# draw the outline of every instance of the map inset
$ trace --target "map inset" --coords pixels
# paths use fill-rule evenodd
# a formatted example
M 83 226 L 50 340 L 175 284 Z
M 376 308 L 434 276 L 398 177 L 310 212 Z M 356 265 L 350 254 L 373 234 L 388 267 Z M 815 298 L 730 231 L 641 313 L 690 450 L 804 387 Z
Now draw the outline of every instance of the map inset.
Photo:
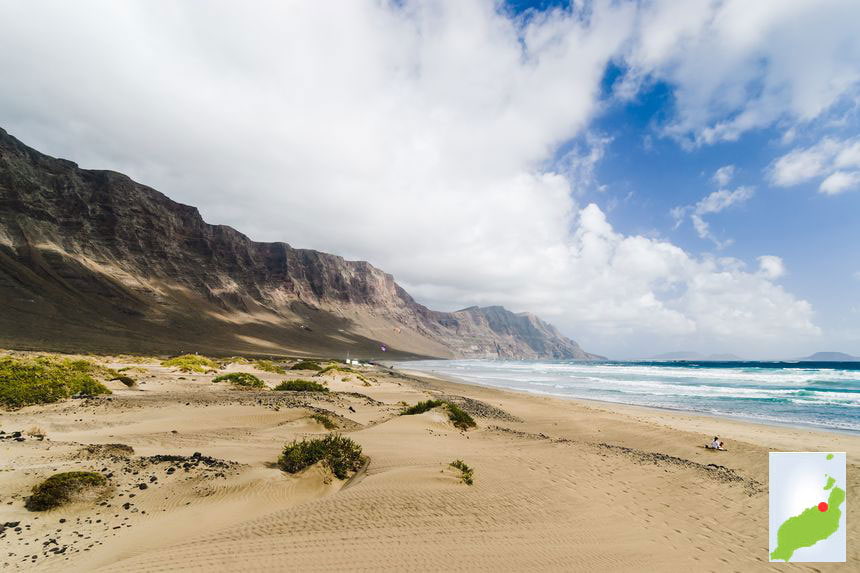
M 769 456 L 769 519 L 770 561 L 813 562 L 844 562 L 846 558 L 846 453 L 791 452 L 787 453 L 771 452 Z

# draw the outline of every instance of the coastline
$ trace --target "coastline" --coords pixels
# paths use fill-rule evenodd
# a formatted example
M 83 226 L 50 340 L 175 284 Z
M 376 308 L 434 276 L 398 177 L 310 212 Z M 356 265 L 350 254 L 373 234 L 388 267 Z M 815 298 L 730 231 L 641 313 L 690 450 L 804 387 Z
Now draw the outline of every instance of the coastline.
M 112 382 L 113 395 L 89 400 L 74 400 L 4 412 L 0 426 L 6 432 L 40 426 L 46 439 L 0 440 L 0 523 L 21 521 L 22 532 L 6 532 L 2 562 L 11 570 L 63 571 L 298 570 L 450 570 L 499 571 L 618 570 L 781 571 L 784 565 L 768 562 L 768 451 L 845 451 L 848 455 L 848 496 L 860 491 L 860 437 L 756 424 L 640 407 L 536 395 L 470 384 L 406 370 L 356 366 L 356 372 L 289 372 L 289 376 L 325 382 L 330 393 L 288 393 L 269 390 L 285 376 L 231 363 L 224 371 L 251 371 L 266 382 L 268 389 L 242 391 L 211 382 L 215 374 L 184 374 L 161 365 L 104 358 L 109 367 L 133 367 L 141 384 L 135 389 Z M 336 480 L 318 464 L 292 476 L 273 465 L 286 442 L 330 433 L 312 417 L 322 412 L 338 423 L 338 431 L 361 445 L 370 462 L 349 480 Z M 23 501 L 34 484 L 54 471 L 110 470 L 116 489 L 107 507 L 79 504 L 40 514 L 26 511 Z M 478 426 L 465 432 L 453 427 L 442 407 L 412 416 L 399 416 L 402 406 L 429 399 L 452 400 L 471 413 Z M 170 474 L 149 456 L 193 456 L 194 452 L 228 465 L 210 470 L 196 466 Z M 860 547 L 848 543 L 848 563 L 828 565 L 828 571 L 854 570 L 860 562 Z M 465 485 L 449 464 L 459 458 L 474 469 L 474 485 Z M 92 454 L 90 447 L 124 443 L 134 454 Z M 727 442 L 728 452 L 709 451 L 702 446 L 716 433 Z M 43 554 L 43 542 L 52 539 L 69 548 L 64 554 Z M 848 520 L 848 539 L 858 539 L 858 520 Z M 815 564 L 794 564 L 796 570 L 815 571 Z M 144 492 L 137 487 L 138 480 L 150 484 Z
M 470 380 L 451 374 L 430 370 L 410 370 L 408 361 L 395 361 L 390 364 L 414 375 L 422 375 L 435 377 L 455 383 L 486 388 L 496 389 L 525 395 L 550 397 L 586 403 L 601 404 L 622 408 L 627 407 L 705 417 L 721 420 L 732 421 L 791 429 L 807 430 L 841 434 L 852 436 L 860 436 L 860 430 L 827 426 L 823 424 L 808 423 L 801 421 L 791 421 L 737 414 L 709 412 L 679 407 L 637 404 L 632 403 L 571 395 L 560 392 L 554 392 L 528 388 L 513 388 L 484 383 L 477 380 Z
M 810 447 L 810 451 L 845 451 L 850 463 L 860 464 L 860 433 L 850 431 L 762 421 L 678 409 L 630 404 L 537 392 L 524 389 L 501 388 L 490 385 L 475 383 L 451 376 L 425 371 L 401 369 L 401 372 L 451 386 L 452 391 L 467 393 L 472 387 L 487 391 L 486 398 L 490 398 L 493 392 L 502 396 L 509 394 L 552 402 L 558 401 L 557 407 L 562 407 L 567 403 L 574 405 L 576 410 L 584 409 L 583 416 L 590 412 L 599 412 L 627 419 L 632 418 L 642 422 L 662 425 L 686 433 L 696 430 L 706 439 L 714 434 L 729 435 L 780 451 L 802 451 L 791 449 L 793 440 Z

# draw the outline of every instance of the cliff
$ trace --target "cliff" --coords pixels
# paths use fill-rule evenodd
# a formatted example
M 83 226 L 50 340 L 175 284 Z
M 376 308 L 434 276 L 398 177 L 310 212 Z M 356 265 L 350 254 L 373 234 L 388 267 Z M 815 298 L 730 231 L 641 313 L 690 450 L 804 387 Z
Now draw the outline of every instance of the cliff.
M 514 314 L 501 307 L 470 308 L 450 313 L 432 311 L 414 301 L 389 275 L 365 262 L 347 261 L 338 256 L 278 243 L 258 243 L 230 227 L 205 223 L 196 208 L 174 202 L 161 193 L 116 172 L 81 169 L 70 161 L 48 157 L 30 148 L 0 129 L 0 295 L 5 305 L 0 317 L 0 345 L 17 348 L 168 353 L 195 351 L 215 353 L 309 354 L 330 355 L 351 352 L 353 356 L 382 357 L 381 344 L 390 348 L 389 357 L 416 356 L 502 358 L 595 358 L 548 324 L 529 314 Z

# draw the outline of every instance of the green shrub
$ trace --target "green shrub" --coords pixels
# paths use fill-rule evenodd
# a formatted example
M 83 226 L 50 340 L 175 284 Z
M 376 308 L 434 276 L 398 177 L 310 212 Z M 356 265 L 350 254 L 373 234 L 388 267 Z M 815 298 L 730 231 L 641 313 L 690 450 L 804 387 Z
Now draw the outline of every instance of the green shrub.
M 425 400 L 427 401 L 419 402 L 412 406 L 405 408 L 401 411 L 401 415 L 414 415 L 421 414 L 440 406 L 444 404 L 444 401 L 440 400 Z
M 110 381 L 119 381 L 123 383 L 126 387 L 132 387 L 136 385 L 136 381 L 128 376 L 123 375 L 119 375 L 110 379 Z
M 333 421 L 327 415 L 316 413 L 310 417 L 319 423 L 324 426 L 325 429 L 330 430 L 336 429 L 339 426 Z
M 27 499 L 25 504 L 26 508 L 32 511 L 41 511 L 57 507 L 72 500 L 79 494 L 91 489 L 105 486 L 107 482 L 106 477 L 100 473 L 79 471 L 54 474 L 33 488 L 31 496 Z
M 81 360 L 58 359 L 50 357 L 38 357 L 30 359 L 19 359 L 11 357 L 0 357 L 0 404 L 8 408 L 18 408 L 32 404 L 51 403 L 78 394 L 89 395 L 110 394 L 110 390 L 93 378 L 92 373 L 108 370 L 100 366 Z
M 248 388 L 266 388 L 266 384 L 260 379 L 252 374 L 243 372 L 235 372 L 216 377 L 212 381 L 217 383 L 219 382 L 226 381 L 236 386 Z
M 278 461 L 279 467 L 284 471 L 291 473 L 296 473 L 322 460 L 338 479 L 345 479 L 349 473 L 360 469 L 364 461 L 361 446 L 350 439 L 337 434 L 331 434 L 324 437 L 292 442 L 286 445 Z
M 474 419 L 460 407 L 449 401 L 430 399 L 405 408 L 401 411 L 400 415 L 412 415 L 421 414 L 440 406 L 444 406 L 447 410 L 449 419 L 454 426 L 462 430 L 466 430 L 476 426 Z
M 319 371 L 323 369 L 317 362 L 309 360 L 302 360 L 297 363 L 290 368 L 292 370 L 310 370 Z
M 215 361 L 204 356 L 193 354 L 187 354 L 162 361 L 162 365 L 168 367 L 174 367 L 183 372 L 206 373 L 218 370 L 219 366 Z
M 315 376 L 320 376 L 327 373 L 332 371 L 337 372 L 352 373 L 356 373 L 353 369 L 337 365 L 330 365 L 326 367 L 321 369 Z
M 306 380 L 297 379 L 293 380 L 285 381 L 275 387 L 274 390 L 281 391 L 308 392 L 329 392 L 328 388 L 316 382 Z
M 254 362 L 254 366 L 258 369 L 262 371 L 280 374 L 285 374 L 286 372 L 285 368 L 269 360 L 258 360 Z
M 476 426 L 476 423 L 470 415 L 457 405 L 451 402 L 446 402 L 449 418 L 454 426 L 464 431 Z
M 468 485 L 473 485 L 473 480 L 474 470 L 461 460 L 457 459 L 449 464 L 449 466 L 453 467 L 461 472 L 460 478 L 462 482 Z

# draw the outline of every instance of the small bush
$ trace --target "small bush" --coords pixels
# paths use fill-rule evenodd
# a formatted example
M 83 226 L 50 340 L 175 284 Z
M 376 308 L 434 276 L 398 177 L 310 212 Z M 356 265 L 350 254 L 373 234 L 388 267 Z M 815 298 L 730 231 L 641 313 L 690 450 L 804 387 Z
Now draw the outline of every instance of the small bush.
M 124 375 L 120 375 L 114 377 L 109 380 L 114 381 L 119 381 L 123 383 L 126 387 L 132 387 L 136 385 L 136 381 L 130 377 Z
M 317 362 L 308 360 L 302 360 L 297 363 L 290 368 L 292 370 L 310 370 L 319 371 L 323 369 Z
M 72 500 L 78 495 L 89 489 L 101 487 L 107 485 L 107 479 L 102 474 L 82 471 L 74 471 L 55 474 L 33 488 L 31 496 L 27 499 L 25 504 L 26 508 L 32 511 L 41 511 L 57 507 Z
M 248 388 L 266 388 L 266 384 L 260 379 L 252 374 L 243 372 L 235 372 L 216 377 L 212 381 L 217 383 L 219 382 L 226 381 L 236 386 Z
M 414 415 L 421 414 L 440 406 L 445 403 L 441 400 L 425 400 L 427 401 L 419 402 L 412 406 L 405 408 L 401 411 L 401 415 Z
M 274 390 L 281 391 L 308 392 L 329 392 L 328 388 L 316 382 L 306 380 L 297 379 L 293 380 L 285 381 L 275 387 Z
M 449 466 L 453 467 L 461 472 L 460 478 L 462 482 L 468 485 L 473 485 L 473 480 L 474 470 L 461 460 L 457 459 L 449 464 Z
M 117 370 L 118 373 L 127 373 L 146 374 L 149 372 L 145 368 L 128 366 L 126 367 L 122 367 Z
M 286 445 L 278 461 L 279 468 L 289 473 L 296 473 L 320 461 L 324 462 L 338 479 L 345 479 L 352 472 L 359 470 L 363 463 L 362 451 L 361 446 L 350 439 L 336 434 L 331 434 L 322 438 L 316 438 L 308 440 L 296 441 Z
M 356 373 L 353 369 L 337 365 L 330 365 L 326 367 L 321 369 L 315 376 L 320 376 L 327 373 L 332 371 L 337 372 L 352 373 Z
M 449 418 L 454 426 L 464 431 L 476 426 L 476 423 L 470 415 L 457 405 L 450 402 L 446 402 Z
M 0 357 L 0 404 L 8 408 L 18 408 L 32 404 L 51 403 L 78 394 L 89 395 L 110 394 L 110 390 L 93 378 L 93 373 L 100 373 L 107 369 L 83 360 L 58 359 L 50 357 L 38 357 L 30 359 L 18 359 L 10 357 Z
M 327 416 L 319 413 L 315 413 L 310 417 L 319 423 L 324 426 L 325 429 L 330 430 L 336 429 L 339 426 Z
M 474 419 L 457 405 L 449 401 L 430 399 L 405 408 L 401 411 L 400 415 L 414 415 L 421 414 L 440 406 L 444 406 L 447 410 L 449 419 L 455 427 L 462 430 L 466 430 L 476 426 Z
M 31 426 L 25 433 L 26 435 L 43 440 L 47 435 L 45 431 L 41 427 L 37 426 Z
M 205 373 L 217 371 L 220 366 L 215 361 L 204 356 L 193 354 L 187 354 L 162 361 L 163 366 L 176 368 L 183 372 Z
M 280 374 L 285 374 L 286 372 L 285 368 L 269 360 L 258 360 L 253 364 L 256 368 L 262 371 Z

